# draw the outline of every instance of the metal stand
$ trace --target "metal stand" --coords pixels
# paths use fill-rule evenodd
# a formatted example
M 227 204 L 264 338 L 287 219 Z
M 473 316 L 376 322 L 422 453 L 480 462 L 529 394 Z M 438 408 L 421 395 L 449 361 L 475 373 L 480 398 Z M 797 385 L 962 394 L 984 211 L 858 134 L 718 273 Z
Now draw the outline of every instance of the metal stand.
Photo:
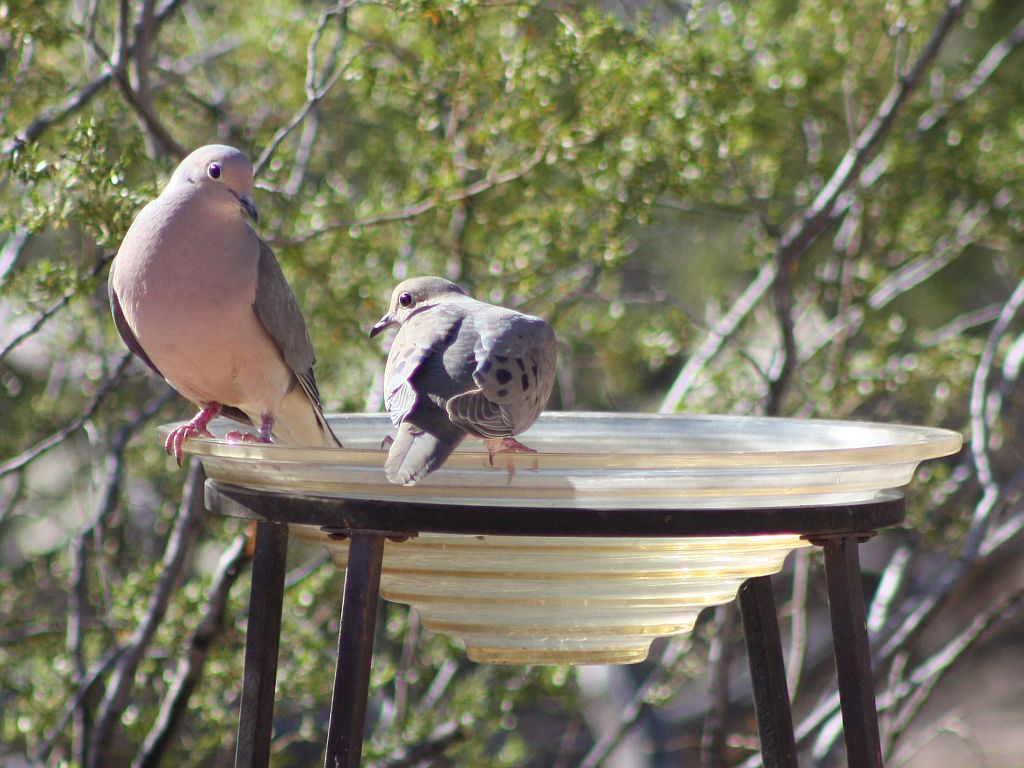
M 268 766 L 272 733 L 274 700 L 282 611 L 288 531 L 287 525 L 268 522 L 257 522 L 256 529 L 249 611 L 237 747 L 235 761 L 235 766 Z
M 763 763 L 766 768 L 796 768 L 797 764 L 795 739 L 777 615 L 770 576 L 763 576 L 747 580 L 739 589 L 739 601 L 742 616 L 752 683 L 753 696 Z
M 881 768 L 882 762 L 857 547 L 874 530 L 902 522 L 904 511 L 903 497 L 897 494 L 866 504 L 813 507 L 745 510 L 600 510 L 481 507 L 384 502 L 275 494 L 206 481 L 206 504 L 213 512 L 258 520 L 238 741 L 235 768 L 267 768 L 269 757 L 287 539 L 286 523 L 318 525 L 329 535 L 350 538 L 335 681 L 326 749 L 326 768 L 359 768 L 384 545 L 384 541 L 429 532 L 466 534 L 572 536 L 643 535 L 655 537 L 773 533 L 799 533 L 824 550 L 839 690 L 849 768 Z M 769 576 L 749 579 L 739 591 L 763 761 L 768 768 L 796 768 L 796 748 L 777 617 Z
M 834 648 L 848 765 L 852 768 L 882 768 L 880 736 L 876 708 L 871 660 L 866 624 L 865 604 L 861 585 L 858 548 L 859 540 L 852 536 L 825 538 L 821 543 L 824 549 L 825 567 L 830 607 Z
M 361 532 L 351 535 L 339 635 L 339 648 L 326 751 L 325 768 L 359 768 L 365 719 L 385 535 Z

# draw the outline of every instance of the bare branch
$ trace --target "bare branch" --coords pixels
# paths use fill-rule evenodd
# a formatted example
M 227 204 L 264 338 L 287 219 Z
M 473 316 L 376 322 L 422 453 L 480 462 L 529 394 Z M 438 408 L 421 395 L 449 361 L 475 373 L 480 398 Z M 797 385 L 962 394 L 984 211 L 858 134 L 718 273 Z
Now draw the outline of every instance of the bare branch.
M 726 764 L 726 753 L 728 730 L 730 672 L 733 646 L 732 638 L 737 612 L 734 603 L 727 603 L 716 607 L 714 621 L 715 631 L 710 644 L 708 656 L 709 672 L 709 706 L 706 714 L 701 742 L 701 764 L 706 768 L 724 768 Z
M 81 287 L 76 286 L 40 313 L 27 329 L 17 334 L 0 348 L 0 361 L 4 360 L 11 350 L 28 338 L 38 332 L 46 322 L 75 298 L 82 295 Z M 106 253 L 101 255 L 89 273 L 87 278 L 92 279 L 99 275 L 106 266 L 113 258 L 113 253 Z
M 787 686 L 791 700 L 795 699 L 799 690 L 802 672 L 807 649 L 808 633 L 807 629 L 808 609 L 807 601 L 811 558 L 808 549 L 798 549 L 793 555 L 793 579 L 792 596 L 789 607 L 790 621 L 790 632 L 789 653 L 787 654 L 786 677 Z
M 47 451 L 64 441 L 82 427 L 96 412 L 108 394 L 118 383 L 131 362 L 133 355 L 129 351 L 121 357 L 114 371 L 100 386 L 81 412 L 65 427 L 0 465 L 0 478 L 21 469 Z
M 127 100 L 135 109 L 146 135 L 150 155 L 155 157 L 169 154 L 180 159 L 188 153 L 171 135 L 169 131 L 160 121 L 153 103 L 150 70 L 152 66 L 152 46 L 157 30 L 155 0 L 141 0 L 139 17 L 134 27 L 134 44 L 130 51 L 126 48 L 119 53 L 118 82 Z M 131 77 L 128 72 L 128 59 L 131 55 Z
M 1010 53 L 1018 46 L 1024 43 L 1024 17 L 1011 32 L 1011 33 L 991 47 L 986 55 L 975 68 L 968 80 L 955 91 L 951 103 L 947 105 L 937 104 L 918 119 L 917 130 L 923 133 L 928 131 L 944 119 L 952 108 L 961 104 L 971 97 L 986 84 Z
M 211 586 L 204 617 L 188 639 L 185 655 L 180 658 L 175 673 L 161 704 L 158 715 L 133 763 L 133 768 L 155 768 L 186 712 L 189 698 L 200 682 L 207 655 L 217 635 L 223 629 L 223 621 L 231 589 L 251 557 L 247 550 L 247 535 L 239 534 L 222 555 L 217 567 L 217 575 Z
M 890 90 L 872 119 L 857 136 L 828 181 L 802 216 L 787 229 L 780 243 L 780 258 L 784 261 L 799 259 L 822 232 L 839 196 L 856 178 L 860 171 L 891 128 L 903 104 L 919 84 L 924 74 L 931 65 L 957 22 L 966 10 L 968 4 L 967 0 L 949 0 L 946 9 L 912 67 Z
M 655 688 L 663 685 L 666 672 L 675 668 L 681 657 L 693 646 L 688 636 L 670 638 L 664 646 L 661 656 L 648 676 L 636 689 L 631 700 L 623 707 L 618 721 L 614 727 L 602 733 L 580 763 L 578 768 L 598 768 L 636 724 Z
M 23 249 L 29 238 L 29 231 L 25 226 L 15 225 L 14 229 L 9 233 L 0 250 L 0 287 L 5 282 L 7 277 L 18 263 Z M 3 359 L 4 354 L 0 352 L 0 360 Z
M 892 741 L 896 741 L 924 705 L 938 684 L 967 650 L 976 643 L 984 631 L 1009 615 L 1019 613 L 1024 601 L 1024 591 L 1018 590 L 1003 596 L 985 610 L 974 617 L 939 650 L 916 667 L 903 685 L 882 697 L 882 706 L 887 708 L 896 706 L 899 702 L 905 700 L 893 723 Z
M 980 223 L 986 219 L 991 208 L 986 202 L 979 202 L 961 217 L 952 237 L 943 237 L 930 248 L 927 252 L 890 275 L 876 287 L 868 297 L 868 304 L 871 309 L 880 309 L 897 297 L 923 282 L 961 255 L 969 244 L 975 240 L 974 231 Z
M 491 174 L 462 189 L 451 192 L 440 199 L 427 199 L 402 209 L 362 219 L 336 221 L 323 226 L 314 231 L 287 238 L 275 238 L 270 241 L 273 245 L 283 246 L 300 245 L 323 234 L 341 229 L 371 227 L 383 224 L 413 219 L 437 208 L 443 204 L 451 204 L 460 202 L 492 190 L 503 185 L 523 178 L 542 161 L 548 149 L 546 145 L 541 145 L 533 154 L 517 167 L 501 173 Z
M 777 264 L 773 261 L 764 264 L 757 275 L 718 323 L 710 330 L 700 345 L 688 359 L 663 400 L 659 408 L 659 413 L 672 413 L 677 411 L 688 393 L 705 367 L 718 353 L 724 344 L 738 329 L 749 313 L 761 299 L 766 291 L 774 282 L 777 272 Z
M 983 496 L 976 508 L 964 547 L 963 557 L 968 560 L 974 559 L 987 533 L 991 516 L 1001 495 L 995 479 L 988 453 L 989 422 L 986 410 L 990 377 L 1000 342 L 1007 332 L 1011 323 L 1017 316 L 1024 304 L 1024 280 L 1021 280 L 1004 306 L 988 337 L 976 370 L 972 386 L 970 401 L 971 428 L 970 452 L 976 471 L 977 478 L 983 490 Z
M 95 726 L 89 749 L 89 768 L 101 768 L 105 765 L 114 727 L 128 703 L 135 673 L 151 643 L 156 631 L 164 617 L 172 595 L 197 540 L 204 512 L 203 484 L 205 479 L 201 463 L 195 461 L 188 473 L 176 522 L 167 543 L 163 558 L 163 570 L 150 599 L 146 612 L 127 643 L 106 686 L 106 693 L 98 709 Z
M 61 715 L 36 749 L 35 758 L 40 764 L 45 762 L 61 737 L 73 715 L 85 704 L 86 700 L 100 690 L 100 681 L 121 655 L 122 649 L 118 647 L 113 647 L 106 650 L 100 660 L 95 663 L 87 676 L 80 681 L 74 696 L 67 702 Z
M 25 145 L 36 140 L 49 128 L 54 124 L 60 122 L 86 106 L 98 94 L 114 80 L 119 65 L 108 63 L 94 78 L 69 94 L 59 105 L 45 109 L 41 112 L 23 129 L 19 131 L 5 143 L 0 151 L 4 154 L 12 154 Z M 173 14 L 184 0 L 165 0 L 157 10 L 155 16 L 156 29 Z M 124 55 L 130 56 L 132 49 L 129 45 Z
M 946 9 L 909 72 L 892 87 L 872 119 L 858 135 L 824 186 L 811 204 L 785 232 L 780 241 L 775 262 L 765 265 L 719 324 L 711 330 L 683 368 L 664 399 L 659 410 L 663 413 L 676 411 L 700 372 L 717 353 L 776 279 L 807 251 L 825 229 L 843 193 L 857 177 L 891 128 L 900 109 L 934 60 L 956 22 L 966 10 L 967 0 L 949 0 Z M 784 389 L 784 378 L 776 387 Z
M 334 8 L 323 13 L 307 47 L 306 100 L 287 123 L 277 130 L 266 147 L 253 164 L 254 175 L 258 176 L 283 141 L 294 129 L 300 125 L 315 108 L 327 95 L 340 78 L 370 45 L 361 46 L 344 64 L 337 65 L 332 56 L 332 66 L 319 85 L 316 85 L 316 52 L 317 46 L 328 24 L 336 18 L 343 19 L 353 0 L 344 0 Z

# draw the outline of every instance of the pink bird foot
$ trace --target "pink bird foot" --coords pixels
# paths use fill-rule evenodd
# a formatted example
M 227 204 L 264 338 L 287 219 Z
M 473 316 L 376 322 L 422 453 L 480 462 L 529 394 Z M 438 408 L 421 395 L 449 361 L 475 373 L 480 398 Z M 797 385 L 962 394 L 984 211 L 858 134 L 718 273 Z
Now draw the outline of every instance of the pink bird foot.
M 186 439 L 199 436 L 212 437 L 211 433 L 207 430 L 207 425 L 219 414 L 222 408 L 221 403 L 209 403 L 191 420 L 186 424 L 178 426 L 169 433 L 164 444 L 164 448 L 167 454 L 174 457 L 179 467 L 182 463 L 183 453 L 182 446 Z
M 235 444 L 240 443 L 254 443 L 269 444 L 273 442 L 271 435 L 274 420 L 272 416 L 265 414 L 262 418 L 259 435 L 255 435 L 251 433 L 238 431 L 230 431 L 225 437 L 227 442 Z
M 272 441 L 268 440 L 261 440 L 259 436 L 252 433 L 239 431 L 235 430 L 227 433 L 225 436 L 225 440 L 230 444 L 245 443 L 268 443 Z
M 512 454 L 517 453 L 525 453 L 536 454 L 537 451 L 521 443 L 513 438 L 503 438 L 499 439 L 485 439 L 484 442 L 488 452 L 488 458 L 490 466 L 494 467 L 494 456 L 500 453 Z M 508 483 L 510 484 L 515 474 L 515 467 L 513 459 L 510 455 L 507 459 Z

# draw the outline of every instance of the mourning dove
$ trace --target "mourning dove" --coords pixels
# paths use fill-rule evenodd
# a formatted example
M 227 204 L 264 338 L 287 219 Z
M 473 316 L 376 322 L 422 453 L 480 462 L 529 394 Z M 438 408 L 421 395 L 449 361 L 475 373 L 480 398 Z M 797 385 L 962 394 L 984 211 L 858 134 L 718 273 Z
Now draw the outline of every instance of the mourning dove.
M 403 282 L 395 288 L 388 311 L 370 331 L 371 337 L 392 326 L 400 326 L 387 360 L 384 388 L 385 406 L 398 430 L 385 464 L 386 477 L 394 484 L 413 485 L 442 464 L 466 435 L 484 439 L 493 465 L 494 453 L 510 451 L 534 452 L 513 438 L 534 424 L 548 400 L 553 386 L 557 351 L 554 332 L 542 319 L 475 300 L 453 282 L 437 277 L 419 277 Z
M 212 145 L 197 149 L 183 160 L 160 195 L 142 209 L 128 230 L 110 270 L 108 292 L 115 324 L 127 347 L 201 410 L 190 422 L 171 430 L 164 447 L 181 464 L 183 440 L 198 435 L 209 435 L 207 425 L 218 413 L 258 428 L 258 435 L 230 432 L 230 440 L 280 441 L 291 445 L 341 446 L 325 421 L 313 372 L 314 353 L 302 314 L 270 247 L 260 238 L 245 219 L 258 220 L 252 199 L 253 169 L 245 155 L 230 146 Z

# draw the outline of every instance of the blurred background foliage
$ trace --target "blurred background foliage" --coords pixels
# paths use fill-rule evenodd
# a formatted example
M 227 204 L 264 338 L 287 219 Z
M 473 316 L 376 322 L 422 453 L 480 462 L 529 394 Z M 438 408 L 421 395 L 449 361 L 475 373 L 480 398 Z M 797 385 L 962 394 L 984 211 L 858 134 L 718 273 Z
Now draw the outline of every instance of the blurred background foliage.
M 908 757 L 905 735 L 937 678 L 912 678 L 913 669 L 948 605 L 991 618 L 986 633 L 1015 631 L 1018 586 L 965 608 L 960 600 L 987 563 L 1019 562 L 1023 325 L 1017 317 L 1024 278 L 1024 86 L 1020 8 L 1012 1 L 867 0 L 854 4 L 796 2 L 506 3 L 404 0 L 340 3 L 61 0 L 0 2 L 0 573 L 0 761 L 13 765 L 230 765 L 246 609 L 246 531 L 235 522 L 203 516 L 184 477 L 164 456 L 153 427 L 191 414 L 191 407 L 127 356 L 110 322 L 105 289 L 107 267 L 136 210 L 158 192 L 184 151 L 218 141 L 246 150 L 257 166 L 261 234 L 272 243 L 304 310 L 318 354 L 317 375 L 328 411 L 377 410 L 384 349 L 365 337 L 398 279 L 415 274 L 446 274 L 478 296 L 550 318 L 561 341 L 554 409 L 649 410 L 871 419 L 954 427 L 973 441 L 964 456 L 922 468 L 910 499 L 913 530 L 887 534 L 892 559 L 877 568 L 897 583 L 896 597 L 871 609 L 888 684 L 886 753 Z M 365 758 L 371 765 L 598 765 L 610 750 L 588 707 L 594 696 L 570 669 L 471 666 L 446 639 L 423 631 L 404 607 L 389 605 L 374 660 L 374 723 Z M 274 764 L 313 765 L 324 738 L 341 580 L 318 550 L 292 546 Z M 626 763 L 624 744 L 607 765 L 665 766 L 701 749 L 706 764 L 735 764 L 752 754 L 749 702 L 734 704 L 730 748 L 714 752 L 703 717 L 707 644 L 731 624 L 705 620 L 680 659 L 625 672 L 609 684 L 652 705 L 617 728 L 644 730 L 643 762 Z M 815 765 L 836 760 L 835 735 L 821 719 L 800 738 Z M 814 674 L 828 660 L 808 653 L 798 704 L 829 690 Z M 820 595 L 801 598 L 784 582 L 787 616 L 821 609 Z M 698 691 L 696 712 L 679 713 L 680 691 Z

